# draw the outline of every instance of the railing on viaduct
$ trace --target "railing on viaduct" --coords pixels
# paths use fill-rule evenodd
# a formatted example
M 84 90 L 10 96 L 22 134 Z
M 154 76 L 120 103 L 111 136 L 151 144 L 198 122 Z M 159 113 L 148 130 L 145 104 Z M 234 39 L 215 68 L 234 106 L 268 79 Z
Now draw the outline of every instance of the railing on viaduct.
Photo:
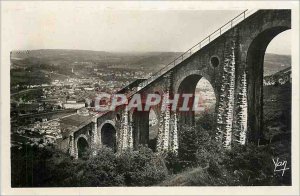
M 133 91 L 128 94 L 129 97 L 141 90 L 149 84 L 151 83 L 164 74 L 191 56 L 202 48 L 207 45 L 218 37 L 225 33 L 226 32 L 230 29 L 235 26 L 248 17 L 253 14 L 259 10 L 249 10 L 247 9 L 235 17 L 219 28 L 199 42 L 182 54 L 175 59 L 157 72 L 151 75 L 148 79 L 144 81 L 139 84 L 140 89 L 137 91 Z

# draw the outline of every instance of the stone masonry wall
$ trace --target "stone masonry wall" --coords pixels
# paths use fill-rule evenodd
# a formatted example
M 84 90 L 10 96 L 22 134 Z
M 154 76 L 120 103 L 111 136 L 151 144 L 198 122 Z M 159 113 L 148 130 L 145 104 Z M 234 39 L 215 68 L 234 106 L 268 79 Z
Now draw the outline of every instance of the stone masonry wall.
M 222 80 L 221 90 L 220 95 L 220 99 L 217 114 L 217 138 L 222 142 L 224 147 L 227 148 L 231 148 L 232 132 L 233 112 L 234 104 L 234 100 L 235 78 L 235 43 L 233 39 L 232 42 L 225 48 L 224 55 L 225 56 L 224 61 Z

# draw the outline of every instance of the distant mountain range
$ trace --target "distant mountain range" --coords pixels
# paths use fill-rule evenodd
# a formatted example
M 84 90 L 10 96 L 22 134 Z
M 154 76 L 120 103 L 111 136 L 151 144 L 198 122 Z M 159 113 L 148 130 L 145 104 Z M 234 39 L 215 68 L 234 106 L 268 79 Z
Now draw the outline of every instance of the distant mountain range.
M 291 56 L 289 55 L 284 55 L 272 54 L 268 53 L 265 55 L 264 64 L 264 75 L 266 76 L 274 74 L 289 67 L 291 67 Z
M 182 53 L 178 52 L 163 52 L 123 53 L 118 53 L 101 51 L 79 50 L 48 49 L 41 50 L 11 51 L 11 60 L 12 64 L 11 68 L 34 66 L 36 65 L 45 64 L 51 66 L 56 66 L 70 68 L 70 66 L 79 66 L 90 65 L 105 68 L 141 69 L 152 71 L 156 71 L 172 61 Z M 265 76 L 273 74 L 286 68 L 291 66 L 291 55 L 265 54 L 264 74 Z
M 27 66 L 30 64 L 46 64 L 56 66 L 65 66 L 69 67 L 75 64 L 82 65 L 83 63 L 87 63 L 102 67 L 109 67 L 111 66 L 119 68 L 133 68 L 140 69 L 138 68 L 153 69 L 155 65 L 159 67 L 169 63 L 175 58 L 181 54 L 180 52 L 156 52 L 134 53 L 116 53 L 99 51 L 79 50 L 65 50 L 48 49 L 44 50 L 17 51 L 11 52 L 12 68 L 16 67 L 20 67 Z

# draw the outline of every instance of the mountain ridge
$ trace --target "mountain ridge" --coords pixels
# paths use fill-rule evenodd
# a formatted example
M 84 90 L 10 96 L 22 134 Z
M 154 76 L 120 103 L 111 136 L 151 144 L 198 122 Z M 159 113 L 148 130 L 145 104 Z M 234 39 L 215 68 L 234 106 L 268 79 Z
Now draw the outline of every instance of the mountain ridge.
M 169 63 L 183 53 L 179 52 L 130 52 L 112 52 L 102 51 L 84 50 L 62 49 L 40 49 L 38 50 L 16 50 L 11 52 L 11 68 L 19 67 L 27 68 L 25 67 L 45 64 L 51 66 L 58 66 L 67 68 L 74 67 L 81 68 L 85 66 L 95 66 L 99 68 L 110 68 L 114 66 L 122 69 L 145 69 L 149 71 L 156 71 L 167 65 Z M 264 62 L 264 76 L 271 75 L 281 70 L 291 66 L 291 56 L 271 53 L 266 53 Z

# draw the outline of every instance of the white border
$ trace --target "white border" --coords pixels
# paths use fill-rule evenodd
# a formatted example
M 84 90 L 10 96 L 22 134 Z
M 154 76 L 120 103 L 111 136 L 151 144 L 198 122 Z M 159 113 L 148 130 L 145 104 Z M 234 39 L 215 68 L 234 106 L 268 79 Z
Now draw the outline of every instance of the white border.
M 65 1 L 61 2 L 49 1 L 50 2 L 30 1 L 15 1 L 11 2 L 3 1 L 1 3 L 1 103 L 1 191 L 1 195 L 96 195 L 140 195 L 144 194 L 149 195 L 223 195 L 297 195 L 299 194 L 299 1 L 216 1 L 212 2 L 204 1 L 187 1 L 189 2 L 177 1 L 173 2 L 167 1 L 156 2 L 152 1 L 141 2 L 137 1 L 125 2 L 106 2 L 102 1 L 82 2 Z M 242 10 L 246 8 L 253 9 L 284 9 L 292 9 L 292 100 L 292 180 L 293 186 L 286 186 L 278 187 L 274 186 L 266 187 L 149 187 L 145 188 L 141 187 L 135 188 L 122 187 L 102 188 L 14 188 L 10 188 L 10 92 L 9 88 L 10 84 L 10 66 L 9 52 L 15 48 L 10 48 L 10 40 L 15 38 L 10 37 L 9 30 L 4 28 L 9 20 L 5 14 L 13 8 L 24 9 L 28 6 L 50 6 L 60 3 L 62 8 L 71 4 L 75 4 L 79 7 L 92 5 L 96 10 L 106 9 L 147 10 L 151 9 L 168 10 L 208 10 L 235 9 Z

